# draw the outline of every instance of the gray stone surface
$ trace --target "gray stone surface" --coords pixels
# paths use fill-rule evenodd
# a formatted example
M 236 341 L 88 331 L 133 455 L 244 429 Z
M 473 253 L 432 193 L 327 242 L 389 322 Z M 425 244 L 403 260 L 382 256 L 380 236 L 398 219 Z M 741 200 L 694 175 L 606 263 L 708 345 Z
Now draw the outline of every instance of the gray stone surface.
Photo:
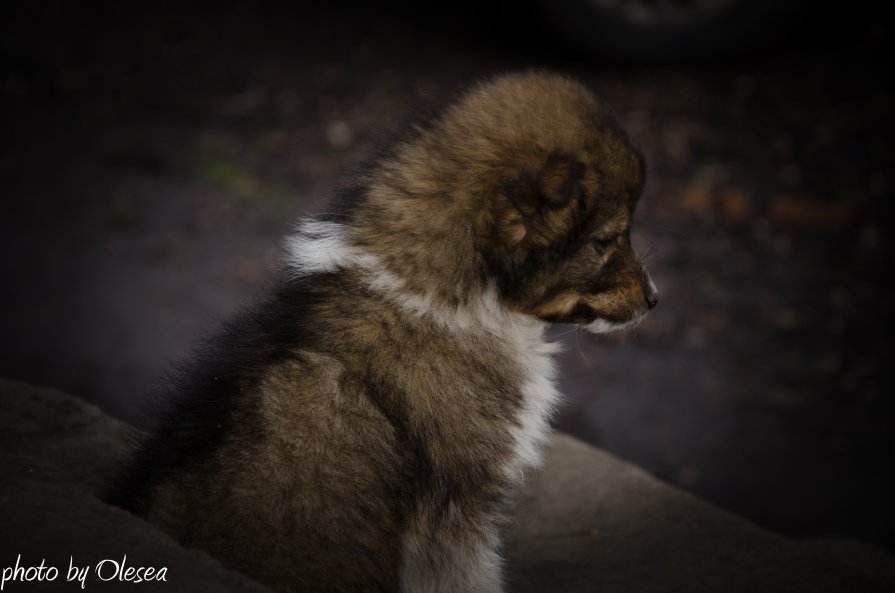
M 123 582 L 116 580 L 102 582 L 93 571 L 86 578 L 84 591 L 100 591 L 263 593 L 269 591 L 240 574 L 227 569 L 205 553 L 185 549 L 149 524 L 123 511 L 100 502 L 95 494 L 116 455 L 126 448 L 128 428 L 85 402 L 56 391 L 0 380 L 0 550 L 0 569 L 13 566 L 20 554 L 22 567 L 38 566 L 46 558 L 46 566 L 55 566 L 61 572 L 54 581 L 7 583 L 4 592 L 29 591 L 80 591 L 80 583 L 66 581 L 70 561 L 79 566 L 94 566 L 106 558 L 119 562 L 126 553 L 128 566 L 167 567 L 166 581 Z M 103 570 L 115 568 L 108 563 Z
M 507 547 L 511 591 L 626 592 L 848 592 L 895 591 L 892 554 L 860 543 L 827 539 L 800 544 L 764 530 L 660 482 L 635 467 L 569 437 L 556 434 L 547 453 L 544 471 L 530 476 Z M 8 583 L 4 591 L 76 591 L 80 584 L 65 582 L 70 556 L 80 567 L 128 555 L 128 565 L 167 567 L 167 581 L 132 584 L 115 581 L 103 583 L 91 572 L 85 590 L 262 592 L 267 590 L 198 551 L 185 549 L 144 521 L 100 502 L 94 494 L 116 455 L 126 448 L 128 428 L 92 406 L 63 393 L 0 380 L 0 569 L 14 564 L 19 553 L 24 566 L 38 565 L 43 558 L 62 572 L 53 583 Z
M 517 516 L 517 530 L 509 550 L 517 591 L 620 592 L 654 593 L 665 592 L 846 592 L 895 590 L 895 580 L 887 580 L 885 571 L 852 569 L 850 559 L 832 552 L 821 557 L 806 546 L 767 531 L 656 480 L 639 469 L 566 435 L 555 434 L 543 471 L 530 478 Z M 873 556 L 882 554 L 895 562 L 890 554 L 872 548 Z M 866 557 L 858 548 L 852 556 Z

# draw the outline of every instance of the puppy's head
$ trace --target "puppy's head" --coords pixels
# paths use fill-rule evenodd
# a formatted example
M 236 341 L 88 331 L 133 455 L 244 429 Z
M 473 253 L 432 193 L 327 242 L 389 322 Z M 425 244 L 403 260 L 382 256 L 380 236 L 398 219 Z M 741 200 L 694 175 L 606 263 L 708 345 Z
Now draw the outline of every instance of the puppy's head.
M 556 75 L 529 75 L 510 80 L 516 97 L 516 117 L 505 112 L 497 117 L 503 124 L 486 131 L 493 139 L 505 135 L 504 151 L 493 151 L 491 176 L 476 226 L 482 253 L 491 277 L 495 278 L 502 298 L 510 308 L 552 322 L 575 323 L 595 332 L 608 332 L 636 322 L 658 303 L 658 292 L 630 243 L 631 220 L 644 185 L 644 162 L 606 107 L 580 85 Z M 498 84 L 491 92 L 499 96 L 503 90 Z

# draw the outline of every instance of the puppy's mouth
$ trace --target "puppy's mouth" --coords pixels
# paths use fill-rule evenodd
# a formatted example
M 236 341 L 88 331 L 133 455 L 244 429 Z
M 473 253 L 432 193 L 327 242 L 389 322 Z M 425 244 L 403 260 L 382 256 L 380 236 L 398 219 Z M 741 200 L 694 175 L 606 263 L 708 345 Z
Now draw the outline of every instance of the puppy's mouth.
M 605 334 L 623 330 L 627 328 L 637 326 L 645 317 L 647 312 L 643 312 L 636 315 L 630 319 L 625 321 L 616 321 L 599 317 L 587 324 L 581 326 L 591 333 L 600 334 Z
M 622 330 L 635 326 L 641 322 L 646 316 L 648 309 L 637 311 L 629 318 L 620 318 L 613 316 L 604 315 L 595 309 L 583 304 L 576 307 L 575 315 L 577 317 L 575 323 L 590 332 L 597 334 L 604 334 Z

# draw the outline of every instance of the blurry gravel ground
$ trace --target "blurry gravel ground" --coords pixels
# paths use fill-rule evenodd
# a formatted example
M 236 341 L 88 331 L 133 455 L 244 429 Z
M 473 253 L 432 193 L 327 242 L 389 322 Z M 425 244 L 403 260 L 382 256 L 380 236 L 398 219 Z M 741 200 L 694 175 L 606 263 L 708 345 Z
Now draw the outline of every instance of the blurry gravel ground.
M 893 140 L 888 27 L 874 21 L 804 36 L 749 60 L 698 67 L 643 67 L 595 62 L 556 46 L 533 19 L 523 31 L 493 39 L 494 15 L 451 18 L 312 11 L 271 3 L 203 12 L 172 6 L 153 12 L 123 6 L 106 13 L 4 5 L 1 10 L 0 272 L 0 375 L 53 386 L 92 400 L 116 415 L 139 423 L 142 403 L 168 365 L 188 354 L 191 343 L 266 288 L 279 259 L 279 240 L 302 214 L 321 212 L 341 170 L 380 132 L 409 112 L 437 105 L 482 75 L 543 65 L 578 76 L 608 99 L 647 156 L 652 174 L 638 215 L 636 243 L 645 254 L 663 301 L 634 334 L 602 339 L 560 327 L 555 332 L 568 345 L 561 364 L 567 402 L 556 425 L 640 465 L 659 477 L 775 529 L 798 536 L 832 533 L 859 536 L 895 546 L 895 395 L 891 376 L 893 311 L 884 277 L 892 272 L 891 219 Z

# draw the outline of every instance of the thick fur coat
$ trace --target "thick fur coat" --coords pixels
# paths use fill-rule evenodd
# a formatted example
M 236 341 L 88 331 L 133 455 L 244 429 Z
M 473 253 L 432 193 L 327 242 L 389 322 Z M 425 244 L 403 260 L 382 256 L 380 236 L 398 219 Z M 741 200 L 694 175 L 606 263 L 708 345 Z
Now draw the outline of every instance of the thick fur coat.
M 330 215 L 301 223 L 296 234 L 288 238 L 285 272 L 274 294 L 204 346 L 171 388 L 170 403 L 155 432 L 143 443 L 110 498 L 155 523 L 185 544 L 203 549 L 281 592 L 501 592 L 500 534 L 508 503 L 529 469 L 536 467 L 556 397 L 552 356 L 557 347 L 543 339 L 548 322 L 576 323 L 598 333 L 635 323 L 657 302 L 656 290 L 630 246 L 628 226 L 644 182 L 643 162 L 606 107 L 580 84 L 557 74 L 531 72 L 500 77 L 476 86 L 429 123 L 414 128 L 354 180 Z

